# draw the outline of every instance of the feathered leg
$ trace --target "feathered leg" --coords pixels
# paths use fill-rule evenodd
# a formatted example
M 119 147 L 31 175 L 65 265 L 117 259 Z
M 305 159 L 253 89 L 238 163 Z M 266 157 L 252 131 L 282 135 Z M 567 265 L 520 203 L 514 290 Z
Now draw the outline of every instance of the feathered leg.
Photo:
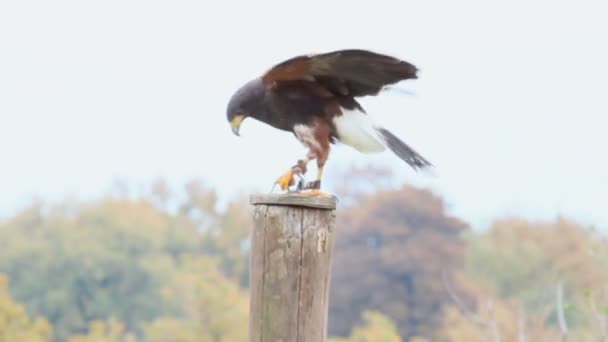
M 297 188 L 296 193 L 303 195 L 314 195 L 326 197 L 332 197 L 320 191 L 324 165 L 328 159 L 330 148 L 329 132 L 330 132 L 328 124 L 322 121 L 317 121 L 312 125 L 296 125 L 294 128 L 294 133 L 301 143 L 309 149 L 306 160 L 299 160 L 297 164 L 289 170 L 276 181 L 280 185 L 282 190 L 287 190 L 294 182 L 294 174 L 305 175 L 307 168 L 307 164 L 311 161 L 316 159 L 318 170 L 317 176 L 315 182 L 304 183 L 302 176 Z

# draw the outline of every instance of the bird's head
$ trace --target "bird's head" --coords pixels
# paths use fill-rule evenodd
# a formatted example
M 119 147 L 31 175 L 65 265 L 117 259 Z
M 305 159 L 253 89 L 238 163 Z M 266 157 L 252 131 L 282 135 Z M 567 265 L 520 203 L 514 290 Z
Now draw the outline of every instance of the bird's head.
M 263 104 L 263 99 L 264 91 L 263 85 L 260 79 L 257 79 L 250 81 L 236 91 L 231 97 L 227 107 L 227 119 L 231 126 L 232 132 L 239 137 L 239 132 L 241 124 L 246 117 L 255 117 L 259 112 L 259 110 Z

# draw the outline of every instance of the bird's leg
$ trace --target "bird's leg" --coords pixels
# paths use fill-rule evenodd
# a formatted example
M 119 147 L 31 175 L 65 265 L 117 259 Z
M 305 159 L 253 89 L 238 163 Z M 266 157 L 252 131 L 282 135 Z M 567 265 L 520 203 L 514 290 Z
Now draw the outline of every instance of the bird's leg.
M 303 176 L 307 170 L 307 165 L 311 159 L 307 158 L 303 160 L 298 160 L 298 162 L 288 170 L 275 181 L 275 184 L 278 184 L 283 191 L 288 190 L 290 186 L 294 185 L 294 176 L 298 176 L 300 179 L 298 186 L 299 189 L 303 181 Z
M 319 190 L 321 186 L 321 181 L 323 173 L 323 166 L 322 166 L 318 168 L 317 174 L 317 178 L 313 181 L 309 182 L 302 187 L 302 189 L 308 190 L 309 189 L 315 190 Z
M 309 189 L 312 191 L 305 192 L 301 192 L 302 195 L 311 196 L 317 196 L 329 198 L 333 198 L 333 196 L 324 192 L 320 191 L 321 184 L 321 180 L 323 175 L 323 170 L 324 166 L 322 165 L 318 167 L 317 177 L 316 180 L 308 183 L 304 188 L 305 189 Z
M 305 160 L 300 160 L 296 166 L 299 168 L 305 173 L 307 164 L 312 160 L 316 159 L 317 165 L 317 176 L 316 181 L 305 184 L 302 178 L 298 184 L 296 192 L 299 195 L 310 196 L 333 197 L 330 195 L 320 191 L 321 181 L 323 173 L 323 169 L 329 153 L 329 139 L 318 139 L 316 131 L 314 137 L 312 138 L 322 141 L 318 144 L 312 144 L 307 140 L 302 141 L 309 146 L 309 151 Z M 287 183 L 283 180 L 282 190 L 288 188 L 290 183 Z M 287 176 L 293 179 L 293 173 L 289 174 L 288 170 Z M 302 191 L 304 190 L 312 190 L 310 191 Z
M 311 159 L 312 158 L 308 157 L 303 160 L 298 160 L 297 164 L 293 167 L 297 171 L 296 174 L 299 179 L 297 187 L 297 191 L 300 191 L 302 188 L 305 180 L 304 178 L 304 174 L 306 174 L 307 170 L 307 166 Z

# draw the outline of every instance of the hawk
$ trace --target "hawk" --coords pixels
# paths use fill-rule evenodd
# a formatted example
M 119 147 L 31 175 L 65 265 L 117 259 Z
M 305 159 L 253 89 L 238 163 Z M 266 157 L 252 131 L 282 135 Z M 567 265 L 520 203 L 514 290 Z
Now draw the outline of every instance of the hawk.
M 378 153 L 388 149 L 416 170 L 433 166 L 427 160 L 387 129 L 373 122 L 356 98 L 367 96 L 376 96 L 389 85 L 408 79 L 417 79 L 418 69 L 412 64 L 394 57 L 362 49 L 346 49 L 324 53 L 296 56 L 275 65 L 258 77 L 245 83 L 231 97 L 227 106 L 227 119 L 234 133 L 238 136 L 241 123 L 247 118 L 253 118 L 280 130 L 290 132 L 307 148 L 308 152 L 274 182 L 287 192 L 294 185 L 296 175 L 300 178 L 296 192 L 324 196 L 329 196 L 320 191 L 323 170 L 329 156 L 331 145 L 337 142 L 350 146 L 362 153 Z M 303 183 L 307 165 L 316 159 L 317 173 L 315 181 Z

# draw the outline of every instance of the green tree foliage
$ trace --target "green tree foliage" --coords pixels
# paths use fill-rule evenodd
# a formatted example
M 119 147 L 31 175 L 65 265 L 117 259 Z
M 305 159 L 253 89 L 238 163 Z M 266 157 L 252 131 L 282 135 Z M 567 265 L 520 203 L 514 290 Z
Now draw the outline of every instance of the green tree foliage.
M 67 342 L 136 342 L 135 336 L 125 332 L 124 324 L 111 318 L 108 322 L 100 321 L 94 321 L 89 324 L 89 332 L 85 335 L 75 335 L 70 337 Z
M 554 327 L 546 325 L 542 316 L 529 314 L 523 308 L 521 302 L 514 300 L 509 300 L 495 297 L 491 291 L 479 284 L 471 282 L 464 273 L 457 273 L 452 280 L 445 277 L 441 280 L 452 300 L 451 305 L 447 305 L 443 318 L 443 322 L 438 330 L 438 334 L 434 340 L 443 342 L 460 341 L 554 341 L 559 340 L 560 332 Z M 466 298 L 461 294 L 467 294 Z M 458 288 L 454 286 L 458 283 Z
M 608 281 L 608 249 L 605 241 L 591 231 L 565 219 L 558 219 L 554 222 L 531 222 L 515 219 L 497 221 L 486 233 L 471 237 L 469 245 L 468 272 L 472 279 L 493 289 L 497 295 L 504 298 L 521 300 L 525 305 L 527 311 L 537 313 L 554 306 L 555 291 L 560 281 L 564 282 L 566 302 L 573 304 L 577 303 L 579 308 L 584 306 L 585 293 L 602 292 Z M 568 312 L 570 320 L 581 319 L 576 314 L 581 310 L 572 310 Z
M 35 342 L 47 342 L 52 340 L 52 327 L 47 320 L 43 318 L 39 318 L 33 321 L 31 319 L 23 306 L 13 300 L 7 290 L 7 280 L 5 276 L 0 274 L 0 342 L 22 341 Z
M 240 279 L 245 272 L 245 254 L 241 258 L 229 248 L 238 244 L 231 242 L 232 229 L 247 230 L 240 226 L 236 213 L 240 210 L 237 203 L 229 207 L 229 218 L 215 210 L 215 197 L 213 192 L 197 183 L 189 183 L 186 189 L 186 196 L 175 213 L 171 213 L 161 206 L 173 200 L 167 191 L 155 190 L 157 194 L 140 199 L 132 199 L 122 196 L 110 196 L 97 202 L 51 207 L 36 204 L 0 225 L 0 271 L 5 272 L 11 280 L 11 292 L 17 300 L 23 302 L 30 313 L 47 317 L 54 327 L 55 341 L 65 341 L 72 335 L 86 336 L 91 331 L 93 322 L 106 322 L 111 316 L 124 326 L 124 330 L 143 338 L 145 324 L 161 317 L 189 317 L 185 303 L 203 299 L 202 294 L 212 295 L 213 289 L 217 298 L 222 298 L 222 291 L 235 291 L 238 287 L 226 280 L 219 281 L 220 268 L 233 278 Z M 177 296 L 171 301 L 166 298 L 168 290 L 176 288 L 175 279 L 188 279 L 194 277 L 192 262 L 193 258 L 206 267 L 199 268 L 198 279 L 182 283 L 200 286 L 198 297 L 188 299 Z M 241 306 L 222 306 L 212 301 L 210 296 L 205 303 L 218 315 L 225 315 Z M 227 329 L 219 321 L 209 325 L 217 329 Z M 210 240 L 218 247 L 208 251 L 205 246 Z M 219 267 L 212 259 L 219 259 Z M 182 295 L 193 294 L 183 290 Z M 216 284 L 227 288 L 214 288 Z
M 364 311 L 362 314 L 364 322 L 363 326 L 355 326 L 352 331 L 351 335 L 347 338 L 341 338 L 337 337 L 329 339 L 329 342 L 401 342 L 403 341 L 399 334 L 395 323 L 389 318 L 380 312 L 376 311 Z
M 553 329 L 558 329 L 558 314 L 563 313 L 569 336 L 575 336 L 577 340 L 582 340 L 592 331 L 596 339 L 606 335 L 605 321 L 607 312 L 600 311 L 608 304 L 606 294 L 608 279 L 608 251 L 606 242 L 604 237 L 569 220 L 559 218 L 553 222 L 530 222 L 519 219 L 507 219 L 498 221 L 486 232 L 472 236 L 469 240 L 468 273 L 470 281 L 487 287 L 498 300 L 521 302 L 521 312 L 527 316 L 534 316 Z M 558 307 L 557 295 L 560 284 L 563 288 L 563 307 Z
M 248 246 L 250 230 L 253 224 L 252 219 L 252 212 L 247 198 L 239 198 L 229 203 L 225 211 L 218 220 L 217 225 L 204 236 L 203 247 L 207 254 L 218 259 L 221 270 L 231 279 L 235 281 L 244 287 L 248 287 L 249 277 L 249 251 Z
M 161 301 L 160 290 L 163 280 L 152 268 L 151 260 L 164 250 L 169 250 L 180 232 L 175 232 L 167 217 L 157 212 L 149 203 L 110 199 L 91 206 L 82 206 L 74 216 L 60 211 L 53 211 L 43 217 L 41 211 L 30 211 L 27 216 L 8 222 L 1 232 L 1 240 L 12 247 L 0 249 L 0 269 L 8 274 L 14 283 L 10 291 L 33 312 L 48 317 L 55 327 L 56 337 L 63 341 L 71 334 L 87 331 L 90 322 L 113 316 L 125 324 L 128 330 L 137 330 L 140 321 L 152 319 L 160 314 L 157 302 Z M 39 224 L 30 226 L 26 223 L 39 219 Z M 186 245 L 193 243 L 187 240 L 179 242 Z
M 496 222 L 487 233 L 473 237 L 470 242 L 469 270 L 478 280 L 494 287 L 499 295 L 507 297 L 516 296 L 526 301 L 530 308 L 541 305 L 534 300 L 539 292 L 554 288 L 558 279 L 562 279 L 577 288 L 590 288 L 608 281 L 606 270 L 608 265 L 608 253 L 603 242 L 575 223 L 562 219 L 552 222 L 531 223 L 523 220 L 511 219 Z
M 183 260 L 180 270 L 175 274 L 172 282 L 163 292 L 166 300 L 172 303 L 180 303 L 184 311 L 182 315 L 173 317 L 162 317 L 146 325 L 146 341 L 173 341 L 172 336 L 176 336 L 174 341 L 194 342 L 213 342 L 246 341 L 247 333 L 249 302 L 247 294 L 234 282 L 225 277 L 214 262 L 207 258 L 200 257 L 192 259 Z

